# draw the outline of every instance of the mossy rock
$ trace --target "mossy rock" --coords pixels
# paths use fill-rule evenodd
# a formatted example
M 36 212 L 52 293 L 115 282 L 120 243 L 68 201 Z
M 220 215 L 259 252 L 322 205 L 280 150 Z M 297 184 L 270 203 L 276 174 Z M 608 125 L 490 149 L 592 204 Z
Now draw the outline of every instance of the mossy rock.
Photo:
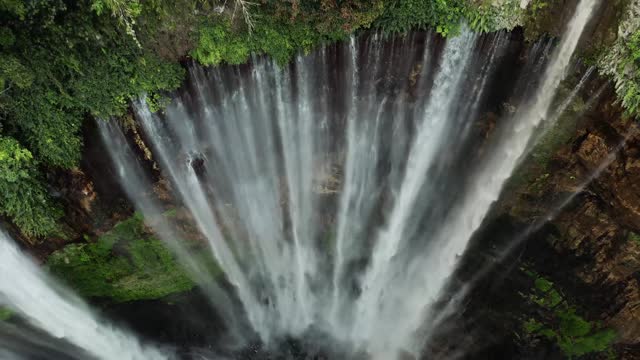
M 111 231 L 98 238 L 96 242 L 69 245 L 62 249 L 53 253 L 48 259 L 47 264 L 51 272 L 74 288 L 83 296 L 109 299 L 115 302 L 125 302 L 129 301 L 161 298 L 170 294 L 191 290 L 195 285 L 186 272 L 177 262 L 173 255 L 164 247 L 163 243 L 145 230 L 142 216 L 136 213 L 134 216 L 117 224 Z M 215 273 L 220 273 L 217 267 Z
M 9 320 L 10 319 L 13 317 L 14 313 L 12 310 L 5 307 L 0 306 L 0 322 Z
M 551 342 L 555 343 L 569 360 L 589 354 L 603 353 L 609 357 L 614 356 L 614 350 L 612 346 L 617 335 L 612 329 L 604 328 L 598 321 L 590 321 L 578 314 L 576 306 L 568 301 L 550 280 L 534 272 L 527 270 L 523 271 L 534 281 L 530 294 L 523 294 L 531 306 L 535 306 L 536 312 L 530 316 L 522 319 L 522 329 L 525 336 L 530 338 L 534 337 L 544 338 Z

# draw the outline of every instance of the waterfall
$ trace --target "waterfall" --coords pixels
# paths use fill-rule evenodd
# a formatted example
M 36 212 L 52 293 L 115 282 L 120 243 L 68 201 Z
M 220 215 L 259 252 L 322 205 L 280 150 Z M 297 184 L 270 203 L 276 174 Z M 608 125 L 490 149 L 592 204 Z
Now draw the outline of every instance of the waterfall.
M 444 221 L 436 232 L 423 256 L 412 259 L 402 274 L 387 284 L 386 291 L 398 294 L 388 303 L 393 305 L 389 319 L 396 319 L 400 327 L 406 328 L 405 334 L 419 327 L 424 320 L 415 315 L 430 309 L 428 303 L 433 303 L 456 267 L 457 259 L 464 251 L 470 238 L 482 222 L 494 201 L 498 199 L 503 185 L 509 177 L 524 154 L 528 143 L 538 126 L 549 116 L 550 108 L 556 89 L 564 77 L 569 66 L 571 57 L 597 2 L 596 0 L 583 0 L 579 4 L 575 14 L 568 26 L 568 30 L 555 51 L 531 103 L 522 104 L 517 112 L 507 122 L 508 126 L 498 135 L 492 152 L 473 175 L 473 180 L 461 201 Z M 396 327 L 393 332 L 404 332 Z
M 143 345 L 130 334 L 107 323 L 94 314 L 80 299 L 47 275 L 30 259 L 18 249 L 8 235 L 0 230 L 0 304 L 16 312 L 33 326 L 42 330 L 54 338 L 68 342 L 95 358 L 102 359 L 122 359 L 137 360 L 170 358 L 156 349 Z M 6 356 L 20 359 L 20 355 L 7 350 Z
M 415 33 L 400 37 L 374 33 L 323 48 L 282 67 L 263 57 L 254 57 L 248 65 L 204 69 L 193 64 L 189 69 L 189 83 L 164 113 L 152 113 L 143 98 L 134 105 L 137 122 L 164 177 L 170 181 L 178 204 L 190 213 L 193 225 L 206 239 L 205 249 L 224 271 L 224 280 L 210 278 L 206 269 L 179 240 L 177 226 L 162 218 L 163 206 L 147 193 L 153 183 L 118 125 L 100 120 L 99 128 L 125 192 L 200 285 L 236 336 L 251 342 L 255 336 L 265 344 L 285 338 L 320 334 L 354 353 L 367 353 L 374 359 L 393 359 L 406 352 L 417 354 L 442 317 L 436 306 L 468 243 L 545 120 L 554 121 L 552 102 L 597 0 L 582 0 L 561 40 L 547 61 L 543 46 L 530 51 L 521 86 L 526 90 L 514 113 L 505 114 L 487 140 L 476 123 L 497 80 L 501 62 L 511 51 L 508 32 L 479 36 L 463 28 L 460 35 L 444 41 L 433 34 Z M 530 87 L 531 78 L 541 78 Z

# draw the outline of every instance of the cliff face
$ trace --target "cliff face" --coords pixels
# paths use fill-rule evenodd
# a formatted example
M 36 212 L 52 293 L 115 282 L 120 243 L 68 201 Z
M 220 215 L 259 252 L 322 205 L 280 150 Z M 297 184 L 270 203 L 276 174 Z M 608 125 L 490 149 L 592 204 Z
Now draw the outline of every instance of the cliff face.
M 522 241 L 517 258 L 510 263 L 514 269 L 500 289 L 507 292 L 528 292 L 521 279 L 523 271 L 533 271 L 559 286 L 563 295 L 585 318 L 615 331 L 618 354 L 623 358 L 636 359 L 640 345 L 640 224 L 640 134 L 636 121 L 622 107 L 613 85 L 603 78 L 587 74 L 589 66 L 584 64 L 577 77 L 564 83 L 568 94 L 579 82 L 579 78 L 587 79 L 555 126 L 547 130 L 528 158 L 514 175 L 496 207 L 495 224 L 505 219 L 520 224 L 510 237 L 511 241 Z M 619 49 L 630 23 L 639 21 L 624 14 L 633 11 L 633 4 L 625 11 L 625 5 L 632 2 L 611 2 L 603 5 L 601 13 L 581 43 L 580 52 L 585 60 L 604 49 Z M 544 19 L 564 17 L 562 7 L 558 5 L 542 10 L 548 14 Z M 525 297 L 521 304 L 521 314 L 511 314 L 524 321 L 533 309 Z M 541 28 L 553 34 L 555 29 L 543 20 L 529 27 L 535 32 Z M 532 344 L 531 339 L 546 338 L 539 334 L 519 343 L 526 347 Z M 544 318 L 544 308 L 530 318 Z M 504 299 L 510 295 L 496 294 Z M 550 340 L 561 346 L 562 341 Z
M 498 213 L 511 217 L 516 222 L 523 224 L 519 233 L 533 229 L 523 251 L 523 260 L 516 263 L 545 275 L 548 280 L 561 285 L 564 293 L 586 317 L 614 330 L 620 354 L 626 354 L 625 349 L 636 349 L 640 342 L 640 238 L 636 232 L 640 231 L 640 139 L 637 124 L 624 115 L 622 109 L 615 102 L 615 95 L 609 90 L 596 90 L 592 87 L 581 90 L 581 95 L 587 102 L 586 109 L 580 108 L 580 114 L 562 117 L 557 125 L 549 131 L 543 138 L 560 138 L 565 140 L 551 145 L 543 140 L 518 172 L 498 205 Z M 547 154 L 543 162 L 536 161 L 536 155 Z M 637 358 L 637 355 L 624 355 L 624 358 Z

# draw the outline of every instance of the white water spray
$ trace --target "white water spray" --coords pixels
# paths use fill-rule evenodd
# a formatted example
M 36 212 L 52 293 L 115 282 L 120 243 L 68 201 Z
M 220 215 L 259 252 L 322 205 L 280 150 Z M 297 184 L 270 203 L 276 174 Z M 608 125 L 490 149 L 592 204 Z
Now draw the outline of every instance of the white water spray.
M 540 123 L 547 118 L 555 91 L 566 72 L 577 43 L 597 1 L 583 0 L 545 71 L 531 103 L 523 103 L 486 146 L 487 154 L 466 156 L 475 138 L 472 124 L 482 106 L 497 63 L 510 43 L 501 34 L 494 35 L 487 55 L 477 54 L 477 37 L 467 31 L 447 41 L 441 52 L 432 50 L 432 36 L 419 40 L 416 35 L 384 41 L 380 33 L 335 47 L 325 47 L 314 56 L 298 57 L 290 67 L 278 68 L 268 60 L 254 57 L 251 66 L 207 70 L 191 68 L 192 92 L 186 92 L 163 114 L 152 114 L 143 100 L 135 106 L 136 116 L 160 166 L 201 233 L 234 290 L 227 298 L 238 299 L 250 325 L 264 343 L 288 336 L 300 337 L 313 330 L 345 343 L 354 352 L 363 351 L 378 359 L 395 358 L 402 352 L 418 353 L 429 328 L 430 310 L 456 267 L 457 259 L 495 201 Z M 136 195 L 149 181 L 132 184 L 122 176 L 123 187 L 142 212 L 158 212 L 157 206 Z M 118 168 L 140 168 L 131 157 L 116 156 L 113 127 L 101 126 L 106 143 Z M 332 61 L 347 64 L 345 73 L 331 66 Z M 540 61 L 532 61 L 530 72 L 535 74 Z M 478 159 L 476 164 L 459 165 L 468 158 Z M 198 265 L 188 267 L 198 273 Z
M 583 0 L 579 4 L 572 20 L 568 25 L 567 31 L 555 52 L 544 74 L 541 84 L 535 93 L 534 102 L 521 106 L 509 122 L 510 126 L 501 134 L 488 160 L 473 177 L 473 181 L 460 204 L 437 232 L 424 257 L 417 258 L 412 261 L 400 284 L 394 283 L 393 288 L 395 293 L 404 295 L 396 297 L 396 318 L 402 319 L 401 324 L 410 328 L 418 328 L 420 321 L 416 315 L 430 309 L 424 305 L 424 297 L 434 302 L 456 268 L 458 258 L 464 251 L 474 232 L 478 229 L 492 205 L 497 199 L 505 182 L 511 174 L 524 154 L 530 139 L 539 124 L 547 118 L 556 89 L 566 74 L 572 56 L 584 29 L 597 3 L 597 0 Z M 418 339 L 418 344 L 422 343 L 424 339 Z
M 55 280 L 45 275 L 42 270 L 17 248 L 6 234 L 0 229 L 0 299 L 0 303 L 17 312 L 32 325 L 46 332 L 55 338 L 67 341 L 99 359 L 148 360 L 167 359 L 168 357 L 156 349 L 143 345 L 130 334 L 116 328 L 100 319 L 77 297 L 68 290 L 57 284 Z

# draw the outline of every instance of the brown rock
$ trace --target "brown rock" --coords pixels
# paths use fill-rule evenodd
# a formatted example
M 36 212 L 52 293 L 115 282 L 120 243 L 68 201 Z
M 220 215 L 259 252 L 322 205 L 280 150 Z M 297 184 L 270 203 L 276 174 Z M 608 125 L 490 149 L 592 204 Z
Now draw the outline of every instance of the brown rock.
M 617 341 L 623 344 L 635 344 L 640 343 L 640 283 L 634 279 L 634 281 L 629 282 L 623 293 L 623 308 L 607 321 L 607 325 L 616 330 L 618 336 Z
M 153 186 L 153 193 L 157 196 L 159 200 L 167 202 L 173 202 L 173 197 L 172 192 L 171 185 L 166 179 L 162 178 L 156 182 Z
M 69 176 L 70 175 L 68 187 L 68 193 L 67 198 L 72 200 L 77 206 L 79 208 L 87 214 L 87 215 L 91 213 L 93 203 L 96 199 L 97 195 L 95 191 L 93 183 L 80 169 L 76 168 L 70 170 Z
M 576 154 L 581 163 L 588 169 L 592 171 L 596 170 L 603 162 L 606 158 L 609 152 L 605 139 L 596 134 L 590 133 L 580 146 Z

